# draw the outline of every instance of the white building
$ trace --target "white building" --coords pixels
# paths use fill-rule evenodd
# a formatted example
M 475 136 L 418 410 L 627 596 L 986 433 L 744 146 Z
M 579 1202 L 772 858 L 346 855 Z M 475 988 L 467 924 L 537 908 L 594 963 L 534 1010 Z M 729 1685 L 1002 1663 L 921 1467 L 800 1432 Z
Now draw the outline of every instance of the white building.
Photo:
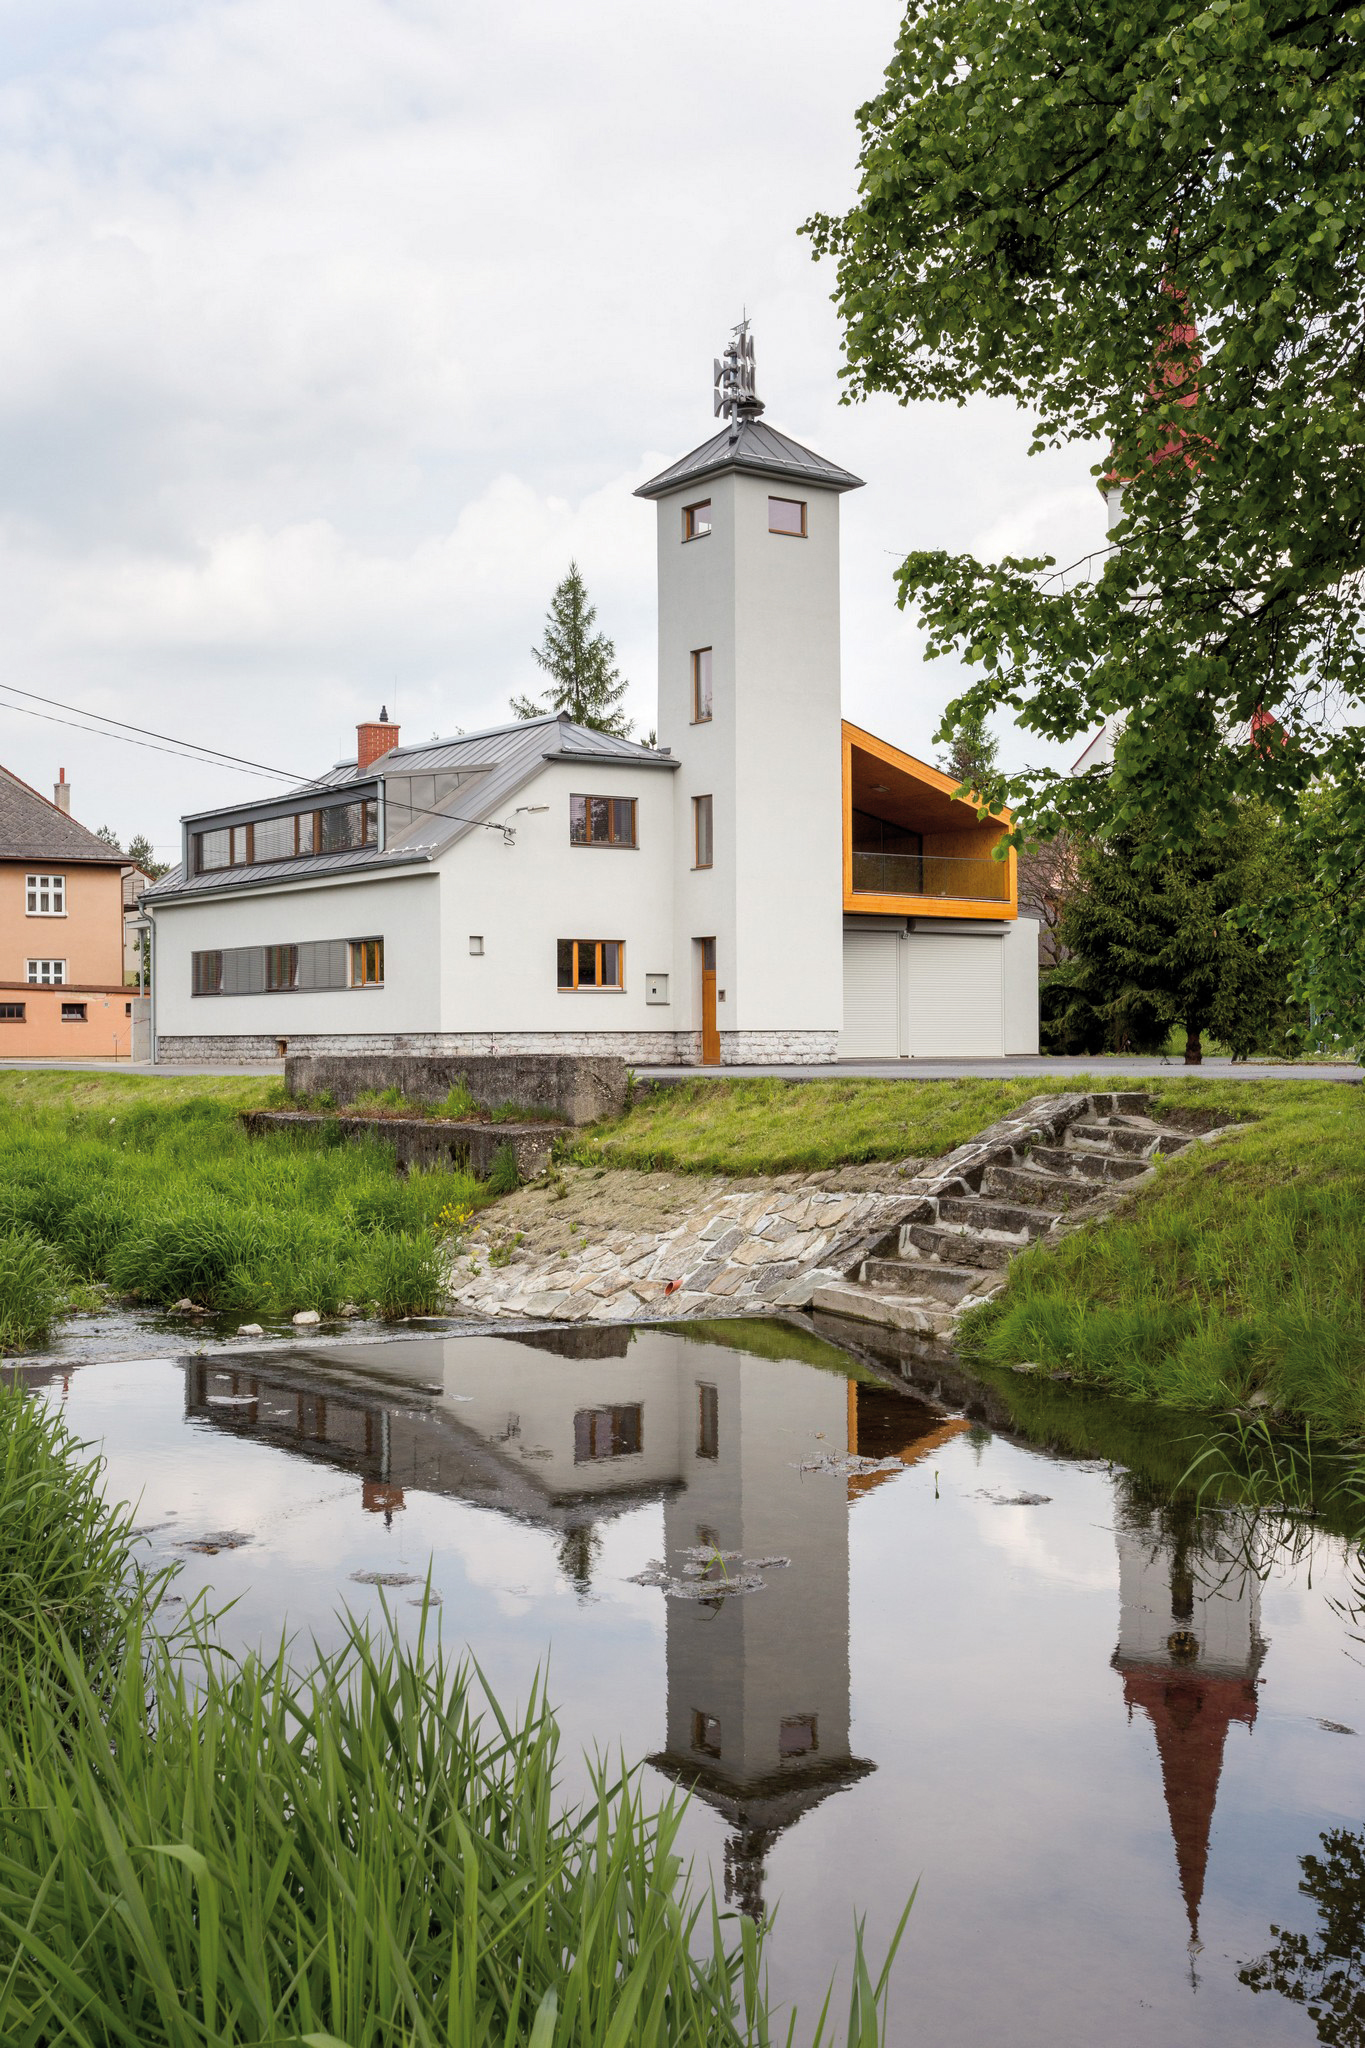
M 765 424 L 747 358 L 730 355 L 726 428 L 638 491 L 658 506 L 658 747 L 613 739 L 554 717 L 406 748 L 386 718 L 358 729 L 356 757 L 289 795 L 185 819 L 182 863 L 141 899 L 154 924 L 156 1055 L 163 1061 L 266 1058 L 293 1051 L 603 1052 L 647 1063 L 816 1063 L 847 1058 L 1037 1052 L 1036 926 L 1018 917 L 1014 858 L 990 858 L 1005 824 L 954 798 L 952 779 L 840 719 L 839 499 L 860 480 Z

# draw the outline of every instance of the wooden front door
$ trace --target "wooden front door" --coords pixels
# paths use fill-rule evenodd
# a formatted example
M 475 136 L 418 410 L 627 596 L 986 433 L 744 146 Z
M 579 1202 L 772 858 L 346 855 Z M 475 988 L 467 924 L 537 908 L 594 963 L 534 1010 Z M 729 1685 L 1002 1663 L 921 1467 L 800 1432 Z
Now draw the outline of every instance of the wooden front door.
M 702 1037 L 701 1064 L 712 1065 L 720 1063 L 720 1053 L 717 1011 L 716 945 L 713 937 L 701 940 L 702 956 Z

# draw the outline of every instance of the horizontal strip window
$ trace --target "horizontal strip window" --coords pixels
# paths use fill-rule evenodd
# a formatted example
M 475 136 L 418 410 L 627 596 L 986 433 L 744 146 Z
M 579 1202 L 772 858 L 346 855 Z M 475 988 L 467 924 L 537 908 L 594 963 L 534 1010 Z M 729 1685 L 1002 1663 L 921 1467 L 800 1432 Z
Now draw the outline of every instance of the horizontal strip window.
M 373 800 L 361 800 L 193 834 L 192 861 L 194 872 L 202 873 L 337 852 L 378 846 L 378 804 Z
M 606 845 L 635 848 L 637 844 L 637 804 L 635 799 L 585 795 L 570 795 L 570 839 L 574 845 Z
M 354 987 L 383 985 L 384 943 L 382 937 L 362 940 L 334 940 L 196 951 L 192 956 L 192 992 L 195 996 L 242 995 L 288 992 L 336 991 Z
M 65 960 L 31 959 L 26 962 L 26 980 L 30 985 L 45 986 L 61 986 L 67 983 L 67 964 Z
M 621 991 L 624 987 L 624 941 L 578 939 L 557 941 L 557 984 L 561 991 L 597 989 Z
M 26 1019 L 26 1005 L 22 1002 L 0 1002 L 0 1022 L 23 1023 Z
M 26 878 L 26 914 L 30 916 L 66 916 L 66 877 L 61 874 L 28 874 Z

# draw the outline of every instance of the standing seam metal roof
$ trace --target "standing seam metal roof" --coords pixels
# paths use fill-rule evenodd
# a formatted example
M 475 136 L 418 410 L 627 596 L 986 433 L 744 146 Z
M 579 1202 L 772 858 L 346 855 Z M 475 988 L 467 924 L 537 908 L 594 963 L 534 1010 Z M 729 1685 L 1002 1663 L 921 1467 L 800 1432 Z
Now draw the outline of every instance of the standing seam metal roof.
M 862 487 L 863 480 L 806 448 L 760 420 L 743 419 L 736 434 L 729 427 L 635 490 L 635 496 L 658 498 L 679 487 L 732 469 L 816 485 L 839 492 Z

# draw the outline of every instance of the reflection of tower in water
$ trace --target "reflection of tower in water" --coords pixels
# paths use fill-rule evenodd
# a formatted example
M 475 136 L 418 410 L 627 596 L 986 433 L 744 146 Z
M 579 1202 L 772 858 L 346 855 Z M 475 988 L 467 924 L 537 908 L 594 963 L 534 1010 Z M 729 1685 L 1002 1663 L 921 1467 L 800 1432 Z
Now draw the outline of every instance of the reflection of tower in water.
M 667 1743 L 650 1762 L 692 1790 L 728 1820 L 724 1874 L 726 1899 L 754 1918 L 763 1916 L 766 1859 L 777 1837 L 831 1794 L 867 1775 L 876 1766 L 852 1753 L 849 1630 L 849 1518 L 852 1502 L 884 1476 L 800 1470 L 803 1458 L 858 1449 L 911 1462 L 967 1424 L 949 1423 L 904 1395 L 858 1385 L 837 1374 L 737 1356 L 722 1374 L 698 1370 L 679 1391 L 680 1465 L 685 1486 L 664 1507 L 667 1562 L 675 1570 L 685 1550 L 709 1550 L 750 1561 L 787 1556 L 791 1564 L 766 1570 L 761 1592 L 727 1595 L 722 1567 L 712 1569 L 713 1598 L 667 1600 Z
M 1257 1713 L 1257 1674 L 1266 1648 L 1259 1630 L 1259 1580 L 1247 1561 L 1234 1558 L 1219 1545 L 1214 1518 L 1201 1519 L 1192 1505 L 1183 1504 L 1148 1514 L 1135 1508 L 1120 1517 L 1117 1535 L 1120 1563 L 1121 1633 L 1112 1664 L 1122 1674 L 1125 1704 L 1145 1713 L 1155 1733 L 1182 1897 L 1190 1929 L 1191 1958 L 1200 1950 L 1199 1921 L 1207 1869 L 1211 1831 L 1228 1732 L 1233 1721 L 1252 1727 Z

